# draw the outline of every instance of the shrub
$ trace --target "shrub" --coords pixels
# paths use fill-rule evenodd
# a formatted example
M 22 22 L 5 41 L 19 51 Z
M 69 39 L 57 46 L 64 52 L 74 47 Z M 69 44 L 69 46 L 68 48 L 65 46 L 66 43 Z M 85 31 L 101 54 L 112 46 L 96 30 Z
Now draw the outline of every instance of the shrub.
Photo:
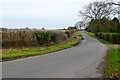
M 101 40 L 102 36 L 101 38 L 101 33 L 98 33 L 98 38 L 100 38 Z
M 65 33 L 69 39 L 70 37 L 71 39 L 73 32 L 74 34 L 75 30 L 66 30 Z
M 2 33 L 2 46 L 3 48 L 7 48 L 22 47 L 27 47 L 38 46 L 47 45 L 51 45 L 56 43 L 60 43 L 59 42 L 69 38 L 71 38 L 72 34 L 76 31 L 71 30 L 63 31 L 58 30 L 54 31 L 49 31 L 43 30 L 45 31 L 37 30 L 3 30 Z
M 98 38 L 103 39 L 110 42 L 117 44 L 120 44 L 120 34 L 118 33 L 106 33 L 100 32 L 95 34 Z
M 105 39 L 105 34 L 103 33 L 101 33 L 101 39 Z
M 114 43 L 120 44 L 120 34 L 118 33 L 114 33 L 110 35 L 110 40 L 113 44 Z
M 105 40 L 108 41 L 110 40 L 110 34 L 109 33 L 105 33 Z
M 96 34 L 94 35 L 98 37 L 98 33 L 94 33 Z

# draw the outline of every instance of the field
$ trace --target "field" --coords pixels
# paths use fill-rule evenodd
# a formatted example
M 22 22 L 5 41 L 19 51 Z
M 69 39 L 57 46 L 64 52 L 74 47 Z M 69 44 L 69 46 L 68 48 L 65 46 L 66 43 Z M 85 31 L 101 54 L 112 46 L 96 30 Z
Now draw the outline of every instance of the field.
M 62 50 L 73 46 L 79 43 L 79 42 L 81 38 L 79 31 L 73 30 L 58 30 L 54 31 L 17 31 L 19 32 L 15 31 L 7 31 L 3 32 L 2 38 L 3 36 L 3 41 L 2 46 L 3 44 L 2 56 L 2 60 L 4 61 L 16 59 L 21 58 L 33 56 L 46 54 L 52 52 Z

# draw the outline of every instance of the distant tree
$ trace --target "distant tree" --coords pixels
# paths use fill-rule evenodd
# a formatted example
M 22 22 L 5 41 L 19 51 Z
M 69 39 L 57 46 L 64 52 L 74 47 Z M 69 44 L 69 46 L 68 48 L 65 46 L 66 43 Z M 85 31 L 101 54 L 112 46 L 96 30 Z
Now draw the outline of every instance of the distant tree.
M 6 28 L 0 28 L 0 30 L 9 30 Z
M 64 27 L 63 30 L 66 30 Z
M 69 25 L 68 30 L 76 30 L 78 28 L 74 26 L 70 26 Z
M 30 30 L 30 28 L 28 27 L 26 27 L 25 30 Z
M 45 30 L 44 26 L 42 29 L 43 30 Z
M 83 26 L 84 28 L 85 24 L 83 21 L 78 21 L 77 24 L 76 22 L 74 26 L 78 29 L 82 29 Z
M 33 30 L 38 30 L 35 28 L 33 28 Z

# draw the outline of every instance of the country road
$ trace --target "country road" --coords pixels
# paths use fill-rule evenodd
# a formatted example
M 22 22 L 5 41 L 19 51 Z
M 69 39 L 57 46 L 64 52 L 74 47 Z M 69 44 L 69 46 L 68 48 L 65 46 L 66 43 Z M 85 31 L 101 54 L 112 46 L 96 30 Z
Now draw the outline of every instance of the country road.
M 102 76 L 102 67 L 103 67 L 101 63 L 104 59 L 103 59 L 106 53 L 107 47 L 103 44 L 97 40 L 89 36 L 82 31 L 80 33 L 84 38 L 77 46 L 60 51 L 38 56 L 22 59 L 12 61 L 4 62 L 2 64 L 2 74 L 3 78 L 98 78 Z

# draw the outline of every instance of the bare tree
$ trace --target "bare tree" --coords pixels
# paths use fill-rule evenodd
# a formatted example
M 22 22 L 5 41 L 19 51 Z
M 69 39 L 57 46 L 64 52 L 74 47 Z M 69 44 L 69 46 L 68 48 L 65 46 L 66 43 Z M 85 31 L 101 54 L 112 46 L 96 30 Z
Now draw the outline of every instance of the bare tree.
M 112 0 L 106 0 L 106 3 L 110 5 L 116 5 L 120 6 L 120 0 L 118 3 L 117 1 L 115 2 Z
M 107 3 L 104 1 L 99 1 L 101 2 L 97 1 L 99 2 L 95 2 L 88 4 L 90 5 L 85 6 L 83 10 L 79 11 L 79 15 L 80 14 L 79 16 L 83 16 L 84 18 L 89 19 L 102 19 L 104 17 L 108 18 L 112 15 L 115 15 L 116 14 L 116 10 L 118 10 L 114 7 L 112 7 L 114 6 Z
M 113 0 L 107 0 L 106 2 L 107 4 L 116 6 L 118 8 L 116 12 L 118 14 L 118 18 L 120 22 L 120 1 L 116 2 L 118 1 L 114 2 Z
M 76 22 L 74 26 L 78 28 L 78 29 L 82 29 L 82 27 L 85 27 L 85 23 L 83 21 L 80 21 Z

